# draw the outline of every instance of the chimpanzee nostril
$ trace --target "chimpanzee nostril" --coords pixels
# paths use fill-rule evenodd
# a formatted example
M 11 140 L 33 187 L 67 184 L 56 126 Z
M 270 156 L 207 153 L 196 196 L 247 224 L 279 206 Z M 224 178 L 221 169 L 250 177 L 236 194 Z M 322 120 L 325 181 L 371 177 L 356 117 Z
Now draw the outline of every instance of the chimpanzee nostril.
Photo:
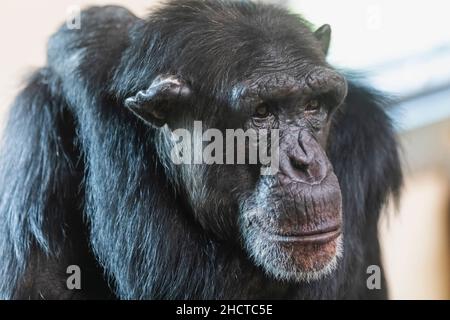
M 320 143 L 306 130 L 302 130 L 298 135 L 297 143 L 290 143 L 285 146 L 285 150 L 284 157 L 280 158 L 280 170 L 287 182 L 292 181 L 307 183 L 311 184 L 320 182 L 326 175 L 328 171 L 329 163 Z
M 300 171 L 307 172 L 308 168 L 308 164 L 306 162 L 302 161 L 299 159 L 295 157 L 290 157 L 290 162 L 293 168 Z

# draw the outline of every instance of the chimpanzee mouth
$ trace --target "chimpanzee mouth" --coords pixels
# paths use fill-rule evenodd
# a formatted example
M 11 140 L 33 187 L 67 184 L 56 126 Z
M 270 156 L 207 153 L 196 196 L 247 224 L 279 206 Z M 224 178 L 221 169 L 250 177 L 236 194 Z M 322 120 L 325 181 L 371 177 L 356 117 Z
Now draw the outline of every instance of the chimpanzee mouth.
M 326 226 L 310 231 L 291 233 L 280 233 L 275 231 L 268 231 L 267 228 L 259 228 L 261 232 L 267 240 L 275 242 L 279 242 L 288 243 L 310 245 L 314 244 L 319 245 L 328 243 L 334 240 L 339 237 L 342 233 L 342 229 L 341 224 L 337 224 L 332 226 Z

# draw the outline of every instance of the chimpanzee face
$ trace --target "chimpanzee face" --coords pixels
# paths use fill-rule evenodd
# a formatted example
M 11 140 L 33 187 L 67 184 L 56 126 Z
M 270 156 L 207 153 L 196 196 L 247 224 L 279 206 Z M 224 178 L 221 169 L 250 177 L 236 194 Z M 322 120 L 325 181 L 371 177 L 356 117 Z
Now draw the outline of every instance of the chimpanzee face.
M 255 111 L 248 121 L 249 127 L 266 127 L 279 130 L 279 170 L 273 175 L 260 176 L 253 191 L 241 200 L 241 214 L 239 222 L 246 248 L 255 261 L 272 275 L 284 279 L 307 280 L 317 278 L 331 270 L 339 255 L 342 238 L 342 202 L 339 184 L 325 150 L 331 118 L 335 110 L 342 102 L 346 94 L 346 81 L 338 73 L 325 67 L 314 66 L 301 80 L 288 77 L 284 74 L 271 76 L 261 85 L 256 86 L 256 90 L 263 89 L 254 93 Z M 268 89 L 267 83 L 283 84 Z
M 328 47 L 329 27 L 319 29 L 315 36 L 303 27 L 304 38 L 298 46 L 287 50 L 273 44 L 270 50 L 261 49 L 257 59 L 247 51 L 247 63 L 222 65 L 222 76 L 209 77 L 215 82 L 205 87 L 201 73 L 206 67 L 199 62 L 214 60 L 205 53 L 197 56 L 196 68 L 182 67 L 181 76 L 158 76 L 148 88 L 125 100 L 125 105 L 146 122 L 158 128 L 161 161 L 168 170 L 168 175 L 188 198 L 192 214 L 200 225 L 219 240 L 239 243 L 250 258 L 270 275 L 279 279 L 306 280 L 318 278 L 332 270 L 341 251 L 342 233 L 342 201 L 339 183 L 326 153 L 326 147 L 331 119 L 337 108 L 342 104 L 347 92 L 346 80 L 326 64 L 322 50 Z M 214 128 L 225 138 L 227 129 L 235 129 L 276 132 L 277 149 L 271 151 L 277 155 L 277 166 L 271 174 L 260 175 L 261 163 L 194 163 L 174 165 L 169 150 L 176 144 L 173 131 L 182 128 L 192 133 L 188 146 L 205 146 L 204 135 L 195 133 L 195 120 L 203 121 L 203 130 Z M 241 151 L 233 145 L 234 158 L 249 151 L 251 143 L 247 143 Z M 231 149 L 224 145 L 224 159 Z M 293 39 L 300 41 L 298 35 L 292 35 Z

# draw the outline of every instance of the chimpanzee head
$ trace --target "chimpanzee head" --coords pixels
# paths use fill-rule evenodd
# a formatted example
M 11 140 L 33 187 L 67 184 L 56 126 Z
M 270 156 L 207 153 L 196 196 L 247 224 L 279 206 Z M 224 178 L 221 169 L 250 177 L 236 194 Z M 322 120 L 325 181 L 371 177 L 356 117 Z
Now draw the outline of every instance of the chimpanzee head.
M 138 78 L 122 80 L 128 84 L 128 94 L 123 104 L 155 130 L 155 149 L 177 193 L 184 194 L 186 198 L 186 219 L 192 219 L 209 234 L 219 241 L 226 241 L 241 247 L 254 263 L 275 278 L 300 281 L 319 278 L 332 270 L 340 254 L 342 238 L 342 204 L 340 186 L 327 155 L 328 132 L 335 112 L 344 101 L 347 91 L 346 80 L 326 63 L 325 58 L 330 38 L 330 29 L 327 24 L 313 33 L 301 18 L 271 6 L 257 6 L 248 2 L 238 2 L 225 5 L 219 1 L 194 2 L 182 6 L 169 6 L 152 14 L 151 19 L 137 25 L 128 50 L 145 53 L 146 58 L 126 61 L 116 75 L 124 78 L 131 69 Z M 261 174 L 262 163 L 209 163 L 175 164 L 171 156 L 179 138 L 172 131 L 185 128 L 193 135 L 188 144 L 198 151 L 205 147 L 204 130 L 216 128 L 226 143 L 227 129 L 276 131 L 278 168 L 273 174 Z M 252 143 L 248 141 L 243 149 L 223 147 L 224 159 L 233 151 L 231 158 L 236 159 L 240 153 L 247 153 Z M 202 121 L 202 132 L 195 134 L 194 121 Z M 272 135 L 267 148 L 275 142 Z

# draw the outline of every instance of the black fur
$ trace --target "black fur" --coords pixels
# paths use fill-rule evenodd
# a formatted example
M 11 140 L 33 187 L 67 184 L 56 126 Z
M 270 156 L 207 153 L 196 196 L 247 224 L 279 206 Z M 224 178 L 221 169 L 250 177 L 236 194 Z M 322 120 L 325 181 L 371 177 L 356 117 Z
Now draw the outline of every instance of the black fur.
M 157 74 L 167 72 L 184 74 L 205 100 L 214 98 L 220 103 L 228 100 L 227 89 L 234 80 L 245 77 L 245 71 L 253 67 L 248 61 L 258 61 L 258 47 L 249 39 L 256 39 L 269 30 L 293 30 L 299 18 L 274 7 L 246 2 L 208 1 L 190 0 L 181 6 L 174 2 L 154 13 L 144 22 L 120 7 L 91 8 L 82 13 L 81 30 L 69 30 L 63 26 L 50 40 L 47 65 L 33 75 L 14 103 L 5 132 L 0 162 L 0 298 L 113 298 L 130 299 L 171 298 L 303 298 L 307 299 L 364 298 L 386 298 L 386 288 L 371 291 L 366 288 L 366 267 L 372 264 L 381 265 L 377 233 L 377 223 L 381 208 L 391 193 L 397 194 L 401 183 L 401 174 L 396 143 L 390 122 L 383 110 L 383 100 L 365 88 L 350 84 L 347 100 L 335 117 L 330 135 L 328 152 L 342 189 L 344 213 L 344 256 L 335 272 L 324 280 L 300 284 L 274 281 L 252 263 L 240 247 L 212 237 L 196 220 L 157 156 L 156 129 L 148 127 L 123 108 L 122 101 L 129 94 L 145 87 Z M 79 265 L 83 273 L 82 291 L 71 291 L 66 288 L 66 267 L 71 264 Z M 286 36 L 286 44 L 297 41 Z M 302 48 L 316 55 L 314 48 Z M 240 46 L 227 46 L 238 41 Z M 261 46 L 267 39 L 261 37 Z

